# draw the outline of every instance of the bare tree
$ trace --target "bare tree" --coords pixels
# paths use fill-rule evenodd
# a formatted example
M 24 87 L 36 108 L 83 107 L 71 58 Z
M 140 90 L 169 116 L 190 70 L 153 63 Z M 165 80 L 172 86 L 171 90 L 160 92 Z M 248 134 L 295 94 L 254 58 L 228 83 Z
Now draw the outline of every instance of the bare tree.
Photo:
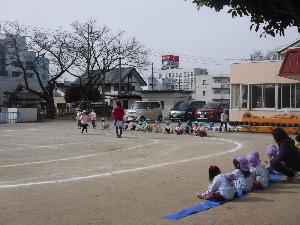
M 76 46 L 76 52 L 78 52 L 78 57 L 76 63 L 77 67 L 77 71 L 68 71 L 74 76 L 78 78 L 79 83 L 84 91 L 83 95 L 87 96 L 89 92 L 98 90 L 102 84 L 102 96 L 104 99 L 105 87 L 105 74 L 111 70 L 119 66 L 120 60 L 124 66 L 129 64 L 139 66 L 148 63 L 148 51 L 134 38 L 125 41 L 123 37 L 123 32 L 112 32 L 106 25 L 98 26 L 97 21 L 93 19 L 91 19 L 86 22 L 81 22 L 77 21 L 72 24 L 74 45 Z
M 57 80 L 63 76 L 74 65 L 77 58 L 77 54 L 74 50 L 74 47 L 72 39 L 72 35 L 65 31 L 59 30 L 51 32 L 42 31 L 39 29 L 32 29 L 21 25 L 17 22 L 5 22 L 2 27 L 2 31 L 7 35 L 6 51 L 8 60 L 15 62 L 15 66 L 21 70 L 21 76 L 23 80 L 25 89 L 31 93 L 36 95 L 46 102 L 46 113 L 47 118 L 54 118 L 55 114 L 55 108 L 53 96 L 53 92 L 57 83 Z M 30 81 L 30 77 L 31 79 L 34 73 L 40 88 L 33 88 Z M 28 55 L 31 55 L 29 63 L 28 60 Z M 22 38 L 26 42 L 22 42 Z
M 249 62 L 250 61 L 256 61 L 273 60 L 277 60 L 279 59 L 278 52 L 277 54 L 278 49 L 273 49 L 275 50 L 272 50 L 264 52 L 261 50 L 257 50 L 250 54 Z

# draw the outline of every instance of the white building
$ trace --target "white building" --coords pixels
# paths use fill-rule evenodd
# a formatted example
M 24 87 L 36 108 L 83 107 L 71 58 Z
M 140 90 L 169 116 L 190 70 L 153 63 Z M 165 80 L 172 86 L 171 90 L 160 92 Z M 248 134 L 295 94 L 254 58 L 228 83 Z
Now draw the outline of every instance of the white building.
M 169 87 L 174 86 L 174 90 L 178 90 L 193 91 L 195 90 L 195 76 L 201 75 L 203 74 L 207 74 L 207 70 L 205 69 L 196 68 L 194 69 L 175 68 L 173 69 L 159 70 L 158 73 L 158 77 L 157 79 L 161 82 L 159 83 L 167 82 L 164 80 L 168 78 L 173 80 L 168 80 L 169 82 Z
M 18 62 L 15 58 L 14 51 L 9 44 L 11 39 L 10 35 L 3 35 L 0 40 L 0 106 L 3 106 L 5 100 L 4 92 L 12 92 L 20 85 L 24 85 L 23 74 L 22 70 L 19 66 Z M 34 61 L 36 58 L 36 53 L 32 51 L 28 51 L 25 37 L 18 37 L 17 39 L 20 50 L 20 59 L 24 65 L 25 65 L 28 77 L 28 84 L 31 89 L 39 90 L 41 89 L 36 76 L 35 72 L 33 70 L 33 66 L 40 75 L 41 81 L 45 85 L 49 77 L 49 60 L 45 58 L 41 58 L 34 63 Z
M 196 100 L 202 100 L 208 102 L 216 102 L 220 103 L 229 104 L 230 100 L 230 80 L 229 75 L 225 74 L 215 75 L 206 74 L 208 75 L 201 75 L 197 76 L 196 83 L 195 93 L 194 98 Z

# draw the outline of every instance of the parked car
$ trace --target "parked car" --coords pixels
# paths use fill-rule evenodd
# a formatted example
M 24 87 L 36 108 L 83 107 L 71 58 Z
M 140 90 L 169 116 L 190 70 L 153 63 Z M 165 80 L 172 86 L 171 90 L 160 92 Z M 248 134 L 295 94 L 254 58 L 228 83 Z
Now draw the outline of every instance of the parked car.
M 132 105 L 130 109 L 126 110 L 125 116 L 125 120 L 128 121 L 135 121 L 139 120 L 142 116 L 146 118 L 147 119 L 155 121 L 159 116 L 160 117 L 162 118 L 162 110 L 161 103 L 158 101 L 135 101 Z
M 217 103 L 208 103 L 200 109 L 195 112 L 195 118 L 199 121 L 212 121 L 216 122 L 220 121 L 220 117 L 223 111 L 223 109 L 228 109 L 229 106 L 225 104 Z
M 169 119 L 175 121 L 180 120 L 184 121 L 191 120 L 195 120 L 195 116 L 194 118 L 195 112 L 196 110 L 201 108 L 205 105 L 205 101 L 181 101 L 177 103 L 176 103 L 169 113 Z

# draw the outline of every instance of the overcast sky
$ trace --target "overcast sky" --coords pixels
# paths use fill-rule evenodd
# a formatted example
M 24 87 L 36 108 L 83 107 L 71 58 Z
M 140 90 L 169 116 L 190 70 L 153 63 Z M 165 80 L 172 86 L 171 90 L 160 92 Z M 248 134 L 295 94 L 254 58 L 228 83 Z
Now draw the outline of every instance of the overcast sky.
M 208 68 L 210 73 L 229 73 L 229 67 L 230 61 L 225 59 L 246 59 L 253 50 L 271 50 L 277 47 L 286 45 L 294 41 L 300 37 L 295 28 L 288 29 L 284 37 L 276 37 L 260 38 L 258 33 L 249 30 L 250 24 L 250 18 L 248 17 L 234 19 L 224 10 L 218 13 L 211 9 L 203 7 L 198 11 L 195 5 L 188 0 L 86 0 L 6 0 L 1 1 L 0 14 L 0 20 L 17 20 L 23 24 L 53 29 L 61 26 L 67 28 L 72 21 L 79 20 L 86 20 L 91 17 L 96 18 L 100 24 L 105 24 L 115 30 L 124 30 L 128 36 L 134 36 L 148 48 L 153 50 L 151 58 L 157 69 L 160 65 L 160 55 L 163 53 L 180 55 L 180 63 L 181 67 L 197 67 Z

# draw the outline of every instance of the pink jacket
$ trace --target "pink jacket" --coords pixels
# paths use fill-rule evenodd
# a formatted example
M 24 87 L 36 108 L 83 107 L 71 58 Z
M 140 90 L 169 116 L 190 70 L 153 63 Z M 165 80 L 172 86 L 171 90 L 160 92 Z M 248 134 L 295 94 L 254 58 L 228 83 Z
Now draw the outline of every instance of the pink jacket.
M 91 120 L 96 120 L 96 113 L 95 112 L 91 112 L 89 115 Z
M 124 118 L 125 113 L 124 109 L 121 107 L 118 106 L 114 108 L 112 114 L 113 119 L 119 121 L 123 121 L 123 116 Z
M 89 118 L 88 115 L 83 115 L 80 117 L 81 123 L 82 124 L 87 124 Z
M 81 114 L 81 112 L 77 112 L 76 116 L 76 120 L 80 120 Z

